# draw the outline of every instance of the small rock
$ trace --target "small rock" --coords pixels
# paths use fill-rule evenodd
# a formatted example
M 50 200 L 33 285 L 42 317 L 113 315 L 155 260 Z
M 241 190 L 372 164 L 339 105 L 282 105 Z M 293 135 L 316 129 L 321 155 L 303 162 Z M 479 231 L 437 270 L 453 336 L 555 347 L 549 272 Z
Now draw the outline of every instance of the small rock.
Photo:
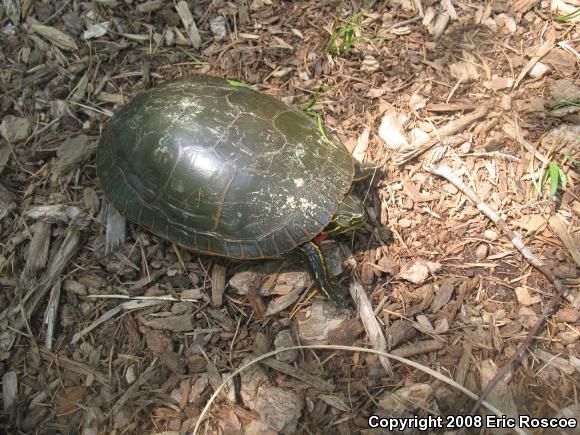
M 532 305 L 541 302 L 542 298 L 537 295 L 532 296 L 529 291 L 527 287 L 517 287 L 515 290 L 516 295 L 519 303 L 525 306 Z
M 276 336 L 274 340 L 274 345 L 275 349 L 287 348 L 295 345 L 293 337 L 291 332 L 288 328 L 279 332 Z M 295 350 L 287 350 L 279 353 L 275 355 L 275 358 L 280 361 L 291 362 L 295 361 L 299 353 Z
M 131 365 L 127 370 L 125 377 L 128 384 L 130 385 L 134 383 L 137 378 L 135 373 L 133 365 Z
M 164 37 L 164 42 L 166 46 L 173 46 L 175 41 L 175 32 L 169 28 L 167 28 Z
M 399 277 L 408 281 L 412 282 L 416 284 L 421 284 L 428 278 L 430 274 L 436 273 L 441 267 L 440 263 L 432 262 L 428 262 L 421 260 L 412 263 L 408 263 L 402 267 Z
M 28 137 L 30 133 L 31 127 L 30 121 L 26 118 L 18 117 L 11 115 L 7 115 L 2 119 L 2 123 L 0 125 L 0 133 L 6 140 L 10 142 L 14 142 L 22 140 Z
M 556 316 L 559 321 L 564 322 L 570 323 L 574 323 L 580 319 L 580 312 L 578 309 L 572 308 L 562 308 L 557 312 Z
M 492 241 L 493 241 L 497 240 L 498 236 L 498 233 L 492 230 L 488 230 L 490 229 L 484 231 L 484 236 L 487 240 Z
M 177 403 L 181 403 L 180 402 L 182 396 L 182 393 L 179 387 L 176 387 L 171 391 L 169 396 Z
M 532 78 L 540 78 L 544 76 L 549 70 L 549 68 L 544 64 L 540 62 L 537 62 L 528 73 Z
M 404 218 L 398 221 L 399 226 L 402 228 L 408 228 L 412 226 L 413 223 L 414 222 L 408 219 Z
M 210 27 L 216 41 L 220 41 L 224 40 L 227 36 L 227 32 L 226 23 L 225 17 L 221 16 L 214 17 L 210 22 Z
M 489 248 L 487 244 L 483 243 L 477 246 L 475 253 L 475 256 L 478 261 L 481 261 L 488 257 Z

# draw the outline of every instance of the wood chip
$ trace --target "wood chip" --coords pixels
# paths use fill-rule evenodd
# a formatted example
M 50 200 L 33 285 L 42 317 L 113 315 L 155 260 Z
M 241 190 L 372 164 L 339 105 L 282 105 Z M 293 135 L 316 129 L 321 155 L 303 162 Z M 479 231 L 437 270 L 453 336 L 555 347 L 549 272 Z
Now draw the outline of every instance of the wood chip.
M 268 386 L 259 389 L 256 399 L 256 410 L 260 415 L 262 421 L 273 430 L 286 433 L 295 433 L 298 422 L 302 412 L 303 402 L 301 397 L 292 390 Z
M 431 134 L 428 140 L 420 143 L 415 143 L 409 147 L 404 147 L 398 150 L 395 165 L 402 165 L 417 156 L 428 150 L 445 138 L 460 131 L 468 125 L 487 115 L 488 111 L 488 107 L 484 105 L 470 114 L 452 121 L 437 130 L 436 134 Z
M 414 262 L 410 262 L 404 265 L 401 269 L 399 276 L 401 278 L 414 283 L 415 284 L 420 284 L 424 283 L 426 279 L 436 272 L 441 269 L 441 264 L 434 262 L 419 260 Z
M 516 79 L 512 89 L 516 89 L 521 81 L 526 75 L 540 59 L 546 55 L 555 45 L 555 41 L 553 39 L 549 39 L 534 50 L 534 56 L 530 60 L 524 67 Z
M 15 409 L 15 407 L 18 403 L 18 377 L 17 372 L 11 370 L 3 374 L 2 380 L 3 410 L 7 413 L 12 413 Z
M 403 127 L 408 118 L 407 116 L 394 111 L 390 111 L 383 116 L 379 130 L 379 136 L 387 145 L 390 149 L 397 149 L 409 146 L 407 139 L 403 131 Z
M 575 367 L 568 361 L 560 356 L 554 355 L 548 352 L 541 349 L 535 349 L 534 353 L 537 357 L 547 365 L 554 367 L 567 375 L 573 375 L 576 371 Z
M 399 356 L 407 358 L 410 357 L 427 353 L 436 351 L 445 348 L 445 342 L 440 340 L 427 340 L 403 346 L 392 351 L 393 354 Z
M 261 364 L 279 372 L 295 378 L 303 382 L 311 388 L 322 391 L 331 392 L 335 390 L 335 386 L 329 382 L 325 381 L 318 376 L 314 376 L 303 370 L 295 367 L 287 363 L 270 358 L 262 361 Z
M 175 316 L 170 316 L 162 318 L 152 319 L 142 319 L 143 324 L 151 328 L 155 329 L 168 330 L 176 332 L 185 332 L 190 331 L 194 329 L 190 313 L 185 315 Z
M 226 276 L 227 272 L 227 268 L 223 265 L 216 262 L 213 268 L 211 281 L 212 279 L 212 304 L 215 306 L 221 306 L 223 303 L 223 296 L 225 289 Z
M 161 8 L 163 4 L 163 0 L 148 0 L 143 3 L 137 4 L 136 9 L 138 12 L 143 13 L 148 13 L 152 12 Z
M 554 231 L 562 241 L 570 254 L 575 261 L 576 265 L 580 267 L 580 238 L 571 232 L 558 215 L 553 215 L 549 220 L 549 225 Z
M 199 48 L 202 42 L 200 34 L 196 24 L 190 10 L 187 1 L 181 0 L 174 6 L 181 19 L 182 23 L 188 34 L 191 44 L 195 48 Z
M 78 48 L 73 38 L 67 34 L 53 27 L 44 25 L 34 22 L 30 22 L 28 25 L 28 30 L 38 34 L 47 40 L 51 43 L 64 50 L 71 51 L 77 51 Z
M 377 320 L 374 314 L 371 303 L 368 296 L 361 283 L 355 278 L 351 283 L 349 288 L 351 296 L 355 302 L 357 310 L 370 341 L 374 349 L 384 351 L 386 351 L 386 338 L 384 337 L 382 329 Z M 379 359 L 383 367 L 389 376 L 395 376 L 389 359 L 383 356 L 379 356 Z
M 339 312 L 333 304 L 327 301 L 315 300 L 306 312 L 299 312 L 297 316 L 299 342 L 306 344 L 320 344 L 327 343 L 330 332 L 337 328 L 348 319 L 348 314 L 343 311 Z
M 519 414 L 510 388 L 506 379 L 505 378 L 500 380 L 488 396 L 487 400 L 498 409 L 501 409 L 509 418 L 514 418 L 517 423 Z M 485 360 L 481 362 L 480 380 L 482 391 L 487 384 L 494 376 L 498 370 L 492 360 Z M 507 434 L 512 432 L 508 430 L 506 431 L 501 431 L 501 433 Z M 487 414 L 487 410 L 481 409 L 481 412 Z M 500 431 L 497 431 L 493 433 L 499 433 Z
M 26 139 L 30 135 L 31 129 L 31 124 L 28 118 L 24 117 L 17 117 L 13 115 L 7 115 L 2 118 L 0 126 L 0 133 L 7 141 L 12 143 Z

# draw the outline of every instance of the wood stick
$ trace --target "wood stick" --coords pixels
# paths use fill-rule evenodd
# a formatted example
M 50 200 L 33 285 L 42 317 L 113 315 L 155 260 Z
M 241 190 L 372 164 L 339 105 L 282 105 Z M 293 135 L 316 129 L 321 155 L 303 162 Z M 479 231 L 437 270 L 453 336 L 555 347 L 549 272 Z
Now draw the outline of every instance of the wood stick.
M 454 120 L 449 123 L 430 135 L 430 137 L 417 143 L 414 143 L 407 147 L 400 149 L 396 157 L 395 164 L 399 166 L 404 164 L 428 150 L 438 143 L 444 138 L 460 131 L 473 122 L 487 115 L 488 111 L 488 107 L 484 105 L 468 115 Z

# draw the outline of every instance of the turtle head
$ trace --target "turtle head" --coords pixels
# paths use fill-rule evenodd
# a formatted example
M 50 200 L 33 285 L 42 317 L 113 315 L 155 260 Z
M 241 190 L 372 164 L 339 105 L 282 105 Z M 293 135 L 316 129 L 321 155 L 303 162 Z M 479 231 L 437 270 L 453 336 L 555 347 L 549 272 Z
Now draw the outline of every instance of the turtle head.
M 327 225 L 323 231 L 323 234 L 328 235 L 342 234 L 350 232 L 362 226 L 365 221 L 365 212 L 362 202 L 356 197 L 352 195 L 347 195 L 341 204 L 340 203 L 331 222 Z

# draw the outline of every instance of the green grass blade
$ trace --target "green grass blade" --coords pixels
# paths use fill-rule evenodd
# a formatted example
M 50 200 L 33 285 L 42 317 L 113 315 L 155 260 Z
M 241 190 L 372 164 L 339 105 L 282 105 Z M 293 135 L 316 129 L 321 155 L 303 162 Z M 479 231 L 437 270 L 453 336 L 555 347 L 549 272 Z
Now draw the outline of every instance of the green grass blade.
M 228 85 L 234 88 L 247 88 L 251 89 L 252 88 L 251 85 L 250 85 L 240 82 L 233 80 L 227 80 Z
M 579 15 L 580 15 L 580 8 L 578 8 L 573 11 L 565 15 L 555 16 L 552 18 L 556 21 L 565 22 Z

